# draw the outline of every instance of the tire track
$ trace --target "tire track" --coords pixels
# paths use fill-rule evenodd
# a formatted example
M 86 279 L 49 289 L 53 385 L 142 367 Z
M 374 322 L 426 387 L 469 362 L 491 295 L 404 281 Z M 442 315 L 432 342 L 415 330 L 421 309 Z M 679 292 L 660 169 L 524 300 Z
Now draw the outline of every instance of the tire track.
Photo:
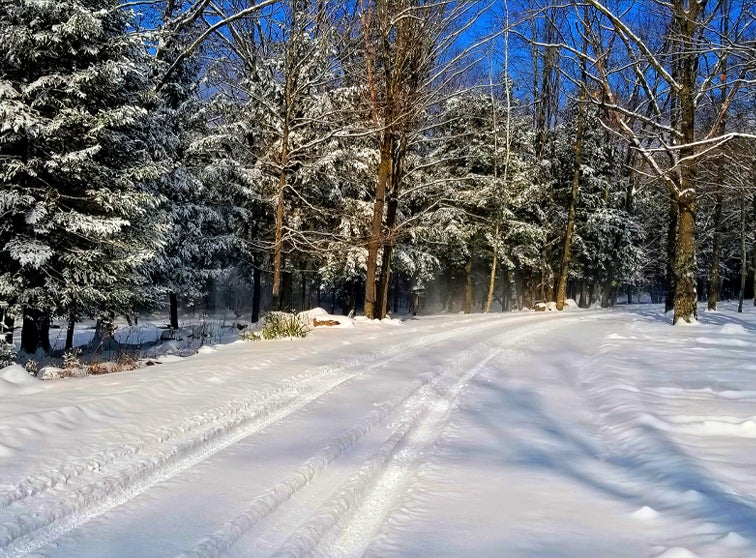
M 445 373 L 476 355 L 480 349 L 481 344 L 459 354 L 456 359 L 446 365 L 425 373 L 389 402 L 381 404 L 344 435 L 338 437 L 313 456 L 307 460 L 290 476 L 251 501 L 248 507 L 240 514 L 229 520 L 217 531 L 201 540 L 198 544 L 180 554 L 177 558 L 212 558 L 220 556 L 227 551 L 243 536 L 262 520 L 275 512 L 298 492 L 314 480 L 328 465 L 347 452 L 369 432 L 376 425 L 383 422 L 403 405 L 407 404 L 430 386 L 436 385 Z
M 500 321 L 486 320 L 473 325 L 465 324 L 443 332 L 427 334 L 361 357 L 341 360 L 337 365 L 322 366 L 290 379 L 264 396 L 253 397 L 249 400 L 236 400 L 200 417 L 199 422 L 213 426 L 200 431 L 191 423 L 196 417 L 183 422 L 184 426 L 167 428 L 151 439 L 160 441 L 158 445 L 148 443 L 123 452 L 115 452 L 107 456 L 116 471 L 67 492 L 62 500 L 48 506 L 44 514 L 33 512 L 20 514 L 0 526 L 0 556 L 22 555 L 37 550 L 72 530 L 141 494 L 156 484 L 167 480 L 228 447 L 296 412 L 356 377 L 408 356 L 407 351 L 418 352 L 426 347 L 463 334 L 473 333 L 500 325 Z M 91 463 L 99 465 L 108 459 L 95 459 L 77 469 L 78 475 L 48 482 L 41 486 L 31 481 L 22 489 L 5 494 L 9 502 L 22 500 L 27 497 L 38 495 L 92 472 Z M 182 435 L 186 438 L 161 451 L 161 447 Z M 121 467 L 124 455 L 132 455 L 138 458 Z M 153 450 L 155 454 L 141 457 L 145 450 Z M 517 323 L 511 319 L 507 323 Z
M 517 343 L 535 333 L 544 333 L 552 327 L 542 325 L 540 322 L 515 333 L 509 332 L 498 335 L 462 352 L 450 363 L 427 373 L 432 379 L 426 379 L 411 388 L 381 413 L 381 422 L 403 406 L 404 417 L 396 421 L 391 435 L 381 447 L 321 508 L 312 519 L 300 528 L 284 545 L 275 556 L 308 556 L 314 553 L 318 545 L 328 532 L 347 521 L 369 498 L 381 502 L 393 486 L 406 480 L 406 470 L 401 474 L 390 464 L 399 456 L 413 464 L 425 450 L 432 446 L 462 391 L 490 361 L 505 350 L 505 346 Z M 348 435 L 349 445 L 345 448 L 342 438 L 338 438 L 320 452 L 305 462 L 293 475 L 252 500 L 245 511 L 226 522 L 223 526 L 176 558 L 217 558 L 226 552 L 262 520 L 276 512 L 300 490 L 315 481 L 315 477 L 362 438 L 364 433 L 358 436 Z M 483 359 L 457 377 L 449 378 L 447 373 L 477 355 Z M 378 486 L 378 496 L 371 496 Z M 378 511 L 381 518 L 386 510 Z
M 40 495 L 63 484 L 72 484 L 74 480 L 94 471 L 102 473 L 109 467 L 121 465 L 121 462 L 139 455 L 184 436 L 199 432 L 209 425 L 216 424 L 233 414 L 243 414 L 284 390 L 302 388 L 329 375 L 333 375 L 348 369 L 357 367 L 364 363 L 391 357 L 417 347 L 421 348 L 430 344 L 448 339 L 451 332 L 440 334 L 429 334 L 415 340 L 398 344 L 386 350 L 372 353 L 362 357 L 341 360 L 334 364 L 325 365 L 302 373 L 282 381 L 280 386 L 261 392 L 253 389 L 249 394 L 197 415 L 185 419 L 168 427 L 162 427 L 151 432 L 142 432 L 137 440 L 124 444 L 112 450 L 99 452 L 66 464 L 61 467 L 38 473 L 19 482 L 13 488 L 0 492 L 0 509 L 30 497 Z M 465 331 L 463 326 L 456 329 Z
M 370 505 L 380 501 L 389 502 L 391 497 L 385 497 L 404 479 L 406 468 L 420 457 L 421 448 L 429 446 L 423 440 L 432 436 L 433 429 L 441 426 L 441 420 L 465 385 L 481 371 L 501 350 L 494 352 L 464 374 L 451 389 L 442 394 L 436 405 L 416 404 L 398 425 L 393 433 L 372 457 L 362 465 L 358 471 L 338 489 L 336 493 L 317 511 L 313 518 L 300 527 L 273 556 L 273 558 L 295 558 L 314 555 L 324 537 L 356 514 L 360 508 L 371 507 L 371 513 L 377 511 Z M 364 532 L 354 532 L 358 542 L 364 540 Z M 356 521 L 358 526 L 366 521 Z
M 405 415 L 397 424 L 395 430 L 374 455 L 322 505 L 320 509 L 287 540 L 272 558 L 301 558 L 315 556 L 334 558 L 355 558 L 363 556 L 368 551 L 372 537 L 391 513 L 399 496 L 406 490 L 418 466 L 433 450 L 466 388 L 491 362 L 505 352 L 507 348 L 538 334 L 543 335 L 558 325 L 544 327 L 540 323 L 513 333 L 501 334 L 490 341 L 498 348 L 490 350 L 489 354 L 474 366 L 466 370 L 448 386 L 439 386 L 414 405 L 409 405 Z

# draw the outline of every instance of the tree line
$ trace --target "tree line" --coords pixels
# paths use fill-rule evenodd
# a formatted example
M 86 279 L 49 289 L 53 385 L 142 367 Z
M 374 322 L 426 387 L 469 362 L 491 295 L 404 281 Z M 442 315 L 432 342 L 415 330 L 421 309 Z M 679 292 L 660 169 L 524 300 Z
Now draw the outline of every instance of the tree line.
M 135 0 L 61 0 L 54 3 L 19 0 L 0 4 L 0 311 L 6 343 L 20 324 L 23 351 L 51 350 L 48 330 L 54 318 L 68 321 L 67 349 L 72 348 L 75 323 L 85 318 L 97 318 L 100 337 L 115 314 L 129 317 L 169 302 L 171 325 L 177 328 L 179 303 L 201 299 L 214 281 L 233 281 L 251 291 L 253 321 L 265 310 L 291 307 L 295 289 L 307 301 L 327 295 L 375 319 L 397 307 L 399 293 L 433 288 L 446 311 L 523 308 L 544 301 L 613 305 L 621 294 L 645 291 L 673 312 L 673 322 L 695 320 L 701 298 L 714 310 L 723 290 L 743 299 L 754 291 L 756 250 L 756 44 L 752 0 L 586 1 L 555 2 L 408 0 Z

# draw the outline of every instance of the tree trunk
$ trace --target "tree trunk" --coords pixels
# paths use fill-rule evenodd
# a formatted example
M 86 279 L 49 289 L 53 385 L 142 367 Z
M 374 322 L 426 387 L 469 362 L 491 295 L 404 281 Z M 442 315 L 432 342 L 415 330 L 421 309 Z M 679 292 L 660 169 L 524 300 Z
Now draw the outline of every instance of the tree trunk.
M 377 317 L 381 319 L 386 317 L 388 309 L 388 300 L 391 269 L 390 264 L 394 246 L 390 243 L 386 243 L 383 248 L 379 282 L 377 292 L 377 303 L 379 310 L 379 314 Z
M 568 219 L 563 244 L 563 248 L 557 287 L 556 302 L 557 310 L 563 310 L 565 303 L 569 266 L 571 258 L 571 245 L 575 222 L 576 207 L 579 190 L 580 174 L 580 168 L 582 157 L 582 148 L 583 108 L 581 104 L 578 119 L 577 135 L 575 145 L 575 163 L 573 175 L 570 204 L 568 212 Z
M 695 177 L 695 157 L 696 149 L 692 146 L 696 140 L 695 120 L 696 106 L 694 90 L 697 77 L 697 64 L 700 53 L 696 43 L 697 19 L 703 7 L 702 3 L 683 0 L 673 0 L 672 5 L 676 25 L 679 25 L 680 33 L 678 62 L 680 66 L 679 88 L 676 93 L 679 103 L 679 129 L 683 146 L 679 152 L 677 176 L 679 214 L 678 219 L 677 251 L 675 261 L 676 271 L 675 275 L 676 285 L 673 324 L 682 320 L 689 323 L 697 320 L 695 221 L 697 195 Z
M 473 286 L 472 276 L 473 262 L 472 253 L 468 257 L 465 267 L 465 291 L 464 314 L 470 314 L 472 310 Z
M 612 281 L 611 283 L 609 282 L 606 283 L 601 293 L 601 308 L 607 308 L 611 306 Z
M 48 313 L 37 310 L 28 310 L 24 313 L 21 338 L 21 348 L 28 354 L 35 354 L 38 348 L 42 348 L 46 353 L 50 353 L 52 348 L 49 339 L 50 321 L 50 317 Z
M 675 292 L 676 288 L 675 281 L 675 265 L 676 257 L 677 235 L 679 212 L 678 204 L 676 200 L 672 199 L 669 206 L 669 221 L 667 235 L 667 260 L 666 283 L 665 312 L 668 312 L 674 308 Z
M 501 311 L 503 312 L 512 310 L 512 297 L 511 280 L 508 267 L 502 265 L 502 275 L 501 288 L 502 304 Z
M 388 295 L 393 249 L 395 242 L 397 215 L 398 215 L 399 193 L 404 171 L 405 149 L 406 142 L 399 141 L 393 154 L 391 179 L 389 184 L 390 188 L 387 192 L 386 200 L 387 206 L 385 221 L 385 230 L 388 236 L 384 239 L 383 261 L 386 265 L 382 265 L 380 281 L 383 290 L 379 294 L 381 305 L 381 318 L 385 317 L 387 313 Z
M 272 307 L 276 310 L 281 310 L 281 275 L 283 244 L 283 226 L 285 202 L 286 176 L 283 168 L 279 175 L 275 220 L 275 239 L 273 263 L 272 298 Z
M 746 214 L 745 195 L 741 201 L 741 216 L 740 225 L 741 247 L 741 261 L 740 284 L 738 312 L 743 313 L 743 307 L 747 273 L 748 268 L 747 255 L 746 226 Z
M 673 325 L 681 320 L 690 323 L 697 320 L 696 271 L 695 224 L 696 203 L 694 193 L 687 193 L 679 202 L 678 228 L 675 264 L 675 289 Z
M 113 320 L 114 316 L 112 314 L 100 316 L 97 321 L 95 328 L 95 334 L 89 345 L 89 349 L 92 351 L 106 351 L 114 348 L 117 344 L 113 336 L 114 330 Z
M 38 327 L 35 317 L 35 311 L 30 310 L 26 310 L 23 315 L 23 319 L 21 335 L 21 349 L 29 355 L 33 355 L 39 347 L 40 343 L 40 339 Z
M 389 133 L 385 132 L 381 144 L 377 186 L 374 204 L 370 238 L 368 244 L 368 254 L 366 266 L 366 279 L 365 292 L 364 315 L 370 319 L 377 318 L 379 313 L 376 278 L 378 261 L 378 252 L 383 244 L 383 236 L 382 231 L 384 211 L 388 183 L 391 177 L 393 149 L 393 141 Z
M 752 253 L 752 266 L 754 267 L 753 280 L 753 292 L 754 294 L 753 303 L 756 308 L 756 230 L 754 230 L 754 243 Z M 756 228 L 756 193 L 752 194 L 753 204 L 753 218 L 752 226 Z M 756 181 L 756 163 L 754 163 L 752 173 L 752 178 L 755 183 Z
M 493 302 L 494 296 L 496 278 L 498 257 L 497 256 L 497 246 L 495 245 L 492 252 L 492 264 L 489 282 L 488 294 L 484 311 L 485 313 L 489 313 Z M 495 244 L 498 244 L 499 228 L 498 222 L 495 227 L 494 239 L 496 240 Z M 502 302 L 502 308 L 503 306 L 503 300 Z
M 718 189 L 716 197 L 714 220 L 714 231 L 711 268 L 709 277 L 708 302 L 707 308 L 711 311 L 717 310 L 718 296 L 720 284 L 719 266 L 721 239 L 722 201 L 722 195 L 720 190 Z M 720 179 L 721 177 L 721 167 L 720 169 Z
M 301 302 L 301 306 L 300 311 L 304 311 L 309 309 L 309 303 L 307 299 L 307 283 L 306 272 L 303 270 L 300 277 L 301 281 L 301 296 L 300 298 Z
M 546 20 L 544 36 L 538 38 L 534 37 L 537 41 L 550 45 L 543 47 L 540 88 L 538 82 L 539 50 L 535 49 L 533 62 L 535 87 L 534 91 L 538 98 L 535 115 L 536 140 L 535 145 L 536 157 L 542 158 L 548 132 L 551 126 L 552 115 L 556 110 L 555 104 L 558 103 L 558 82 L 559 62 L 558 49 L 554 46 L 558 40 L 558 32 L 555 26 L 557 6 L 552 4 Z
M 178 321 L 178 309 L 177 296 L 174 291 L 169 292 L 170 316 L 170 327 L 176 330 L 179 326 Z
M 584 126 L 587 79 L 585 56 L 588 49 L 587 33 L 583 42 L 583 57 L 581 57 L 581 85 L 577 119 L 574 152 L 574 163 L 568 217 L 563 243 L 563 247 L 557 286 L 556 291 L 556 307 L 558 311 L 564 310 L 569 268 L 571 257 L 571 245 L 575 222 L 576 209 L 579 192 L 580 180 L 580 172 L 582 161 L 583 130 Z
M 287 56 L 286 61 L 284 87 L 284 112 L 280 139 L 281 145 L 278 157 L 279 170 L 275 214 L 275 240 L 273 260 L 272 305 L 274 309 L 280 310 L 282 306 L 281 283 L 283 244 L 283 235 L 288 168 L 290 161 L 290 154 L 289 143 L 292 125 L 292 118 L 294 106 L 297 98 L 297 85 L 294 74 L 297 69 L 290 66 L 296 58 Z M 299 34 L 295 31 L 298 26 L 298 19 L 292 22 L 293 29 L 289 36 L 290 43 L 287 47 L 287 52 L 291 54 L 293 47 L 293 41 L 298 40 Z
M 453 313 L 454 296 L 456 285 L 456 280 L 450 267 L 448 271 L 447 283 L 447 288 L 444 305 L 444 310 L 449 313 Z
M 399 275 L 395 273 L 393 278 L 392 299 L 392 306 L 394 314 L 398 315 L 400 310 L 399 306 L 400 302 L 400 288 Z
M 75 326 L 76 322 L 75 316 L 72 312 L 69 317 L 67 328 L 65 344 L 65 351 L 68 352 L 72 350 L 74 341 Z
M 51 323 L 51 318 L 49 313 L 45 312 L 41 314 L 39 322 L 39 330 L 40 344 L 43 350 L 48 354 L 52 351 L 52 347 L 49 338 L 49 334 Z
M 253 285 L 252 306 L 251 323 L 257 323 L 260 318 L 261 294 L 261 271 L 259 266 L 255 265 L 253 269 Z
M 397 189 L 402 177 L 403 167 L 402 163 L 403 159 L 402 154 L 397 154 L 394 161 L 391 183 L 391 191 L 386 193 L 387 205 L 385 224 L 385 230 L 388 231 L 388 235 L 384 240 L 380 273 L 378 283 L 376 306 L 380 311 L 378 318 L 384 318 L 387 314 L 389 282 L 390 282 L 391 264 L 394 242 L 394 228 L 396 223 L 398 208 L 398 194 Z

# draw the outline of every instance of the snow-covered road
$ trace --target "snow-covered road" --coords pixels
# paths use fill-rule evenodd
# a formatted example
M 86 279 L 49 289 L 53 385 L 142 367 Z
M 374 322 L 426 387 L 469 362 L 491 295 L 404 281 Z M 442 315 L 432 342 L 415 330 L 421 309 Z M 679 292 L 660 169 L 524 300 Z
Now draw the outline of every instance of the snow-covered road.
M 231 344 L 185 360 L 127 373 L 54 382 L 9 378 L 0 379 L 0 557 L 255 557 L 259 556 L 396 557 L 464 556 L 469 557 L 703 556 L 736 558 L 756 556 L 756 314 L 707 313 L 698 327 L 671 328 L 655 306 L 619 311 L 425 317 L 400 323 L 360 323 L 352 329 L 319 329 L 305 340 Z

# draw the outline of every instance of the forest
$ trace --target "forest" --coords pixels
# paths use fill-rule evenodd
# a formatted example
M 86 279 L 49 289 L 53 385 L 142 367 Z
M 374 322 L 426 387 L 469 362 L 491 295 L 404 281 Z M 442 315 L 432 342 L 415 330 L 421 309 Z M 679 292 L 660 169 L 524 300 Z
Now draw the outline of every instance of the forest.
M 96 319 L 100 338 L 117 315 L 138 321 L 140 313 L 163 309 L 175 329 L 181 313 L 225 306 L 255 322 L 265 311 L 323 307 L 380 319 L 392 312 L 485 312 L 532 308 L 538 302 L 554 302 L 560 311 L 570 298 L 583 307 L 645 300 L 666 305 L 672 323 L 695 321 L 699 300 L 715 311 L 720 298 L 753 298 L 756 275 L 756 8 L 754 0 L 237 0 L 0 0 L 0 354 L 11 354 L 15 330 L 24 353 L 50 352 L 49 331 L 55 321 L 68 328 L 66 350 L 72 347 L 75 324 Z

